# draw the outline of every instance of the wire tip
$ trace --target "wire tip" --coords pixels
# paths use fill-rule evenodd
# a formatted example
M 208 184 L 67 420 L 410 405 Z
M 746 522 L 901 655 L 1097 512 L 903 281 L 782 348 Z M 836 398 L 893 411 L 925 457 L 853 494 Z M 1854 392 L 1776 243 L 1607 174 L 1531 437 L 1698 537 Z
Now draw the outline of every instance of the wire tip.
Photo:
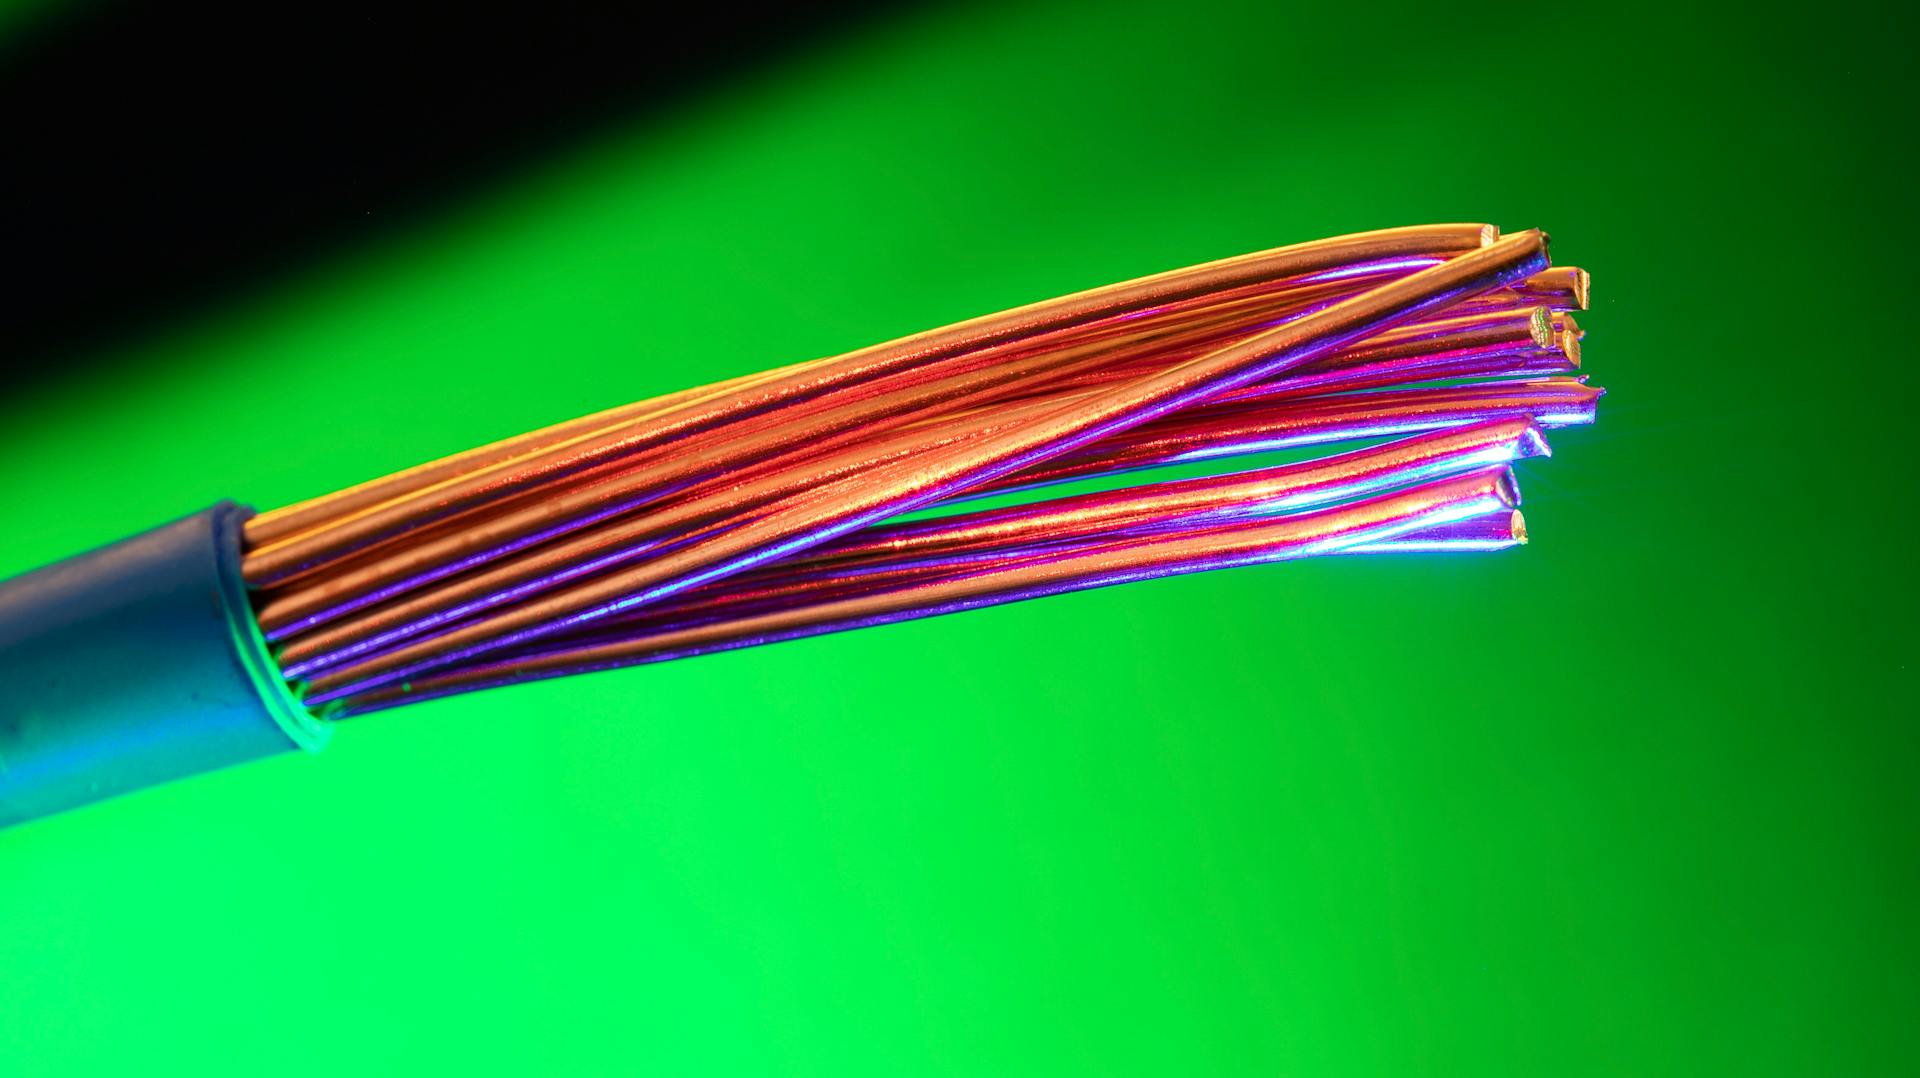
M 1574 333 L 1562 333 L 1557 335 L 1553 343 L 1569 363 L 1572 369 L 1579 370 L 1582 365 L 1582 358 L 1580 336 Z
M 1552 448 L 1544 432 L 1532 418 L 1527 417 L 1517 445 L 1516 457 L 1552 457 Z
M 1550 309 L 1545 306 L 1537 306 L 1529 309 L 1527 313 L 1528 323 L 1528 330 L 1535 346 L 1541 348 L 1548 348 L 1554 344 L 1555 328 Z
M 1494 493 L 1505 506 L 1516 507 L 1521 504 L 1521 495 L 1516 475 L 1511 467 L 1501 469 L 1494 482 Z
M 1575 308 L 1583 311 L 1589 309 L 1591 280 L 1590 275 L 1586 270 L 1576 267 L 1568 267 L 1571 271 L 1571 290 Z

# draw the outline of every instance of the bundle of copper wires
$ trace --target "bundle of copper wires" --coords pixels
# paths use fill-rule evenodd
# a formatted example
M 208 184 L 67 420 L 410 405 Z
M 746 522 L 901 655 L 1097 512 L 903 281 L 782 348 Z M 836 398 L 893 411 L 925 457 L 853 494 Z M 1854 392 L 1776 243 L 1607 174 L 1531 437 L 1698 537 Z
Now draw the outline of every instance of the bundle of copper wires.
M 848 353 L 654 398 L 522 435 L 252 518 L 243 572 L 284 674 L 315 712 L 336 717 L 507 683 L 668 659 L 1172 574 L 1329 554 L 1500 549 L 1524 541 L 1510 461 L 1546 452 L 1542 429 L 1592 422 L 1599 392 L 1578 375 L 1580 331 L 1569 312 L 1587 306 L 1586 273 L 1548 265 L 1546 236 L 1535 229 L 1502 238 L 1491 225 L 1451 224 L 1376 231 L 1268 250 L 1066 296 Z M 1341 452 L 1225 474 L 1147 482 L 1154 467 L 1345 442 Z M 954 503 L 1022 491 L 1013 504 L 981 509 Z M 1064 480 L 1105 480 L 1108 488 L 1058 496 Z

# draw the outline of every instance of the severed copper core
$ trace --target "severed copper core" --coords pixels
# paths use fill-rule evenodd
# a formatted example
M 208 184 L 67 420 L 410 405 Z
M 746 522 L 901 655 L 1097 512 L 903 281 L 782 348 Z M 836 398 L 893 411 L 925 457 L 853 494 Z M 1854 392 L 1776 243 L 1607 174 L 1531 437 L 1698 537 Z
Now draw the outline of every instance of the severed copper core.
M 1525 541 L 1508 463 L 1545 452 L 1543 431 L 1591 422 L 1600 391 L 1576 376 L 1590 285 L 1584 270 L 1548 266 L 1545 235 L 1470 224 L 1390 229 L 1277 248 L 1068 295 L 837 356 L 769 370 L 604 410 L 257 516 L 247 524 L 243 571 L 284 672 L 321 715 L 353 714 L 471 689 L 713 651 L 1149 577 L 1324 554 L 1506 549 Z M 1169 482 L 1138 472 L 1273 451 L 1320 453 L 1317 459 Z M 894 521 L 902 514 L 1017 491 L 1024 503 L 913 522 Z M 1092 479 L 1117 489 L 1055 496 L 1051 484 Z

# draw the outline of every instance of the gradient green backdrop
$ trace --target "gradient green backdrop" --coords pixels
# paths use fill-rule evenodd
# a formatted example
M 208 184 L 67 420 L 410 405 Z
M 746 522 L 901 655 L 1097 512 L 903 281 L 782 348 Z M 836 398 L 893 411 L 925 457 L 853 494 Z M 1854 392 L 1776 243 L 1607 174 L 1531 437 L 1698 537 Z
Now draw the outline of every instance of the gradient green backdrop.
M 0 575 L 22 570 L 232 496 L 268 507 L 533 426 L 655 392 L 842 349 L 1075 288 L 1285 242 L 1392 224 L 1461 219 L 1550 228 L 1559 258 L 1595 272 L 1587 369 L 1611 390 L 1597 428 L 1566 433 L 1522 474 L 1534 544 L 1500 557 L 1332 560 L 1174 580 L 431 704 L 350 724 L 324 756 L 274 760 L 0 833 L 0 1075 L 558 1073 L 1899 1074 L 1916 1063 L 1911 363 L 1904 340 L 1911 122 L 1893 27 L 1851 27 L 1844 48 L 1819 28 L 1672 7 L 1345 5 L 1335 12 L 1188 3 L 1171 7 L 1007 5 L 906 11 L 702 99 L 665 122 L 623 131 L 272 294 L 0 403 Z

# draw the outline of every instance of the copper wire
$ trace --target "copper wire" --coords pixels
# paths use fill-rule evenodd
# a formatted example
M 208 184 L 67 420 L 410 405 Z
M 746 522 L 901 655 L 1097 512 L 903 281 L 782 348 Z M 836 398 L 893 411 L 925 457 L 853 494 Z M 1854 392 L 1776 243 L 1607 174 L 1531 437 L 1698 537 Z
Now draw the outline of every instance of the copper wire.
M 671 549 L 646 562 L 563 588 L 425 640 L 410 643 L 314 679 L 309 699 L 319 703 L 492 650 L 520 644 L 626 609 L 652 602 L 768 559 L 785 555 L 1125 430 L 1207 398 L 1312 361 L 1360 338 L 1488 289 L 1522 279 L 1545 267 L 1546 236 L 1530 230 L 1441 262 L 1233 345 L 1095 393 L 1067 407 L 1031 414 L 1015 408 L 1008 419 L 957 439 L 950 439 L 776 501 L 758 515 L 697 544 Z
M 1030 383 L 1028 400 L 1082 385 L 1082 375 L 1146 369 L 1123 348 L 1116 352 L 1095 343 L 1056 350 L 1030 361 L 1005 362 L 825 409 L 797 406 L 779 413 L 785 422 L 739 425 L 715 447 L 646 458 L 598 477 L 582 474 L 570 488 L 552 496 L 527 496 L 494 509 L 486 518 L 414 535 L 402 550 L 341 566 L 317 584 L 280 589 L 260 605 L 259 620 L 271 639 L 281 639 L 457 574 L 478 563 L 496 560 L 636 510 L 648 509 L 650 518 L 612 540 L 624 544 L 701 518 L 701 509 L 664 504 L 662 498 L 686 500 L 715 485 L 708 476 L 735 488 L 765 470 L 745 467 L 783 451 L 814 456 L 867 441 L 918 416 L 963 429 L 972 422 L 964 404 L 981 413 Z M 1521 370 L 1521 360 L 1545 349 L 1550 336 L 1544 307 L 1418 323 L 1379 335 L 1275 382 L 1262 382 L 1225 396 L 1292 396 L 1406 381 L 1411 369 L 1444 365 L 1446 375 Z M 1188 358 L 1199 349 L 1254 332 L 1225 333 L 1206 325 L 1155 334 L 1142 353 L 1162 364 Z M 607 544 L 589 542 L 568 548 L 589 559 Z M 856 456 L 851 463 L 865 467 L 872 461 Z
M 797 605 L 739 620 L 662 629 L 625 639 L 578 642 L 504 658 L 450 674 L 417 678 L 407 686 L 366 691 L 347 697 L 347 712 L 375 710 L 398 702 L 552 676 L 560 676 L 960 611 L 1017 597 L 1028 598 L 1161 576 L 1307 557 L 1489 513 L 1509 522 L 1517 496 L 1510 473 L 1503 467 L 1472 475 L 1439 481 L 1323 511 L 1271 519 L 1226 522 L 1148 538 L 1127 538 L 1054 557 L 1041 556 L 990 571 L 965 571 L 858 596 Z
M 422 521 L 452 515 L 492 497 L 559 475 L 568 475 L 641 447 L 830 389 L 959 354 L 967 350 L 1213 295 L 1229 289 L 1253 287 L 1359 264 L 1438 258 L 1491 243 L 1495 230 L 1486 225 L 1446 225 L 1365 233 L 1228 259 L 1051 300 L 869 348 L 781 375 L 632 418 L 470 470 L 367 506 L 379 491 L 364 491 L 325 508 L 356 507 L 316 528 L 269 541 L 262 537 L 269 529 L 291 527 L 292 514 L 248 537 L 254 547 L 242 567 L 249 584 L 257 587 L 285 581 L 341 555 L 390 537 Z
M 1589 422 L 1601 391 L 1565 374 L 1578 370 L 1590 280 L 1576 267 L 1547 267 L 1543 233 L 1499 237 L 1488 225 L 1440 225 L 1365 233 L 1228 259 L 1063 297 L 860 350 L 635 402 L 501 441 L 253 518 L 244 566 L 262 626 L 310 707 L 345 715 L 490 685 L 711 651 L 1159 575 L 1317 554 L 1506 549 L 1526 538 L 1503 462 L 1545 450 L 1539 430 Z M 1272 450 L 1384 437 L 1400 441 L 1244 472 L 1047 498 L 1047 485 Z M 911 523 L 886 522 L 911 509 L 1030 489 L 1041 501 Z M 1486 463 L 1499 466 L 1455 481 L 1440 476 Z M 1452 500 L 1479 482 L 1471 513 Z
M 841 559 L 859 555 L 873 543 L 892 544 L 895 553 L 950 549 L 976 533 L 955 530 L 965 525 L 1011 542 L 1024 533 L 1030 542 L 1051 541 L 1027 533 L 1066 522 L 1112 528 L 1126 518 L 1189 511 L 1209 505 L 1254 506 L 1285 497 L 1301 498 L 1305 490 L 1358 492 L 1372 485 L 1435 473 L 1437 462 L 1470 457 L 1502 444 L 1514 448 L 1510 456 L 1532 455 L 1545 445 L 1536 438 L 1520 441 L 1532 422 L 1524 418 L 1477 424 L 1325 459 L 1238 476 L 1152 486 L 1065 500 L 948 523 L 869 529 L 806 555 L 785 559 L 767 572 L 789 573 L 815 559 Z M 495 565 L 444 589 L 384 608 L 375 615 L 308 633 L 282 651 L 281 661 L 289 676 L 308 677 L 445 624 L 529 597 L 605 566 L 586 561 L 584 556 L 611 546 L 624 552 L 617 560 L 635 560 L 653 551 L 636 536 L 612 541 L 600 536 L 562 549 L 562 557 Z

